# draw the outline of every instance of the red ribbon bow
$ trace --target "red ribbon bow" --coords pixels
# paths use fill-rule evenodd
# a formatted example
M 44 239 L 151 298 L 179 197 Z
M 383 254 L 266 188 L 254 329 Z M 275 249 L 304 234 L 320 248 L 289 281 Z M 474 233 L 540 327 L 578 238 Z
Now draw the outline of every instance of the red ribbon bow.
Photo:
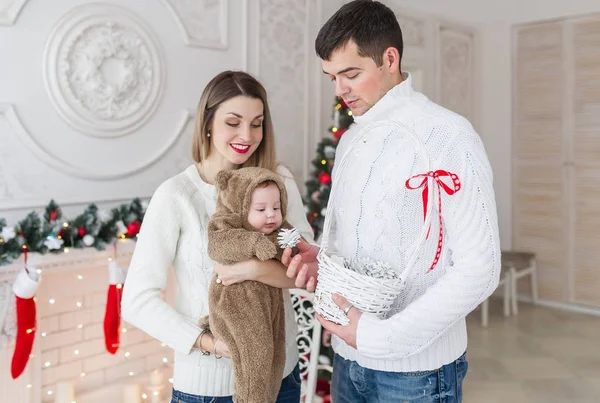
M 429 178 L 433 178 L 435 184 L 437 184 L 438 200 L 438 207 L 439 223 L 440 225 L 436 255 L 432 264 L 428 271 L 433 270 L 439 260 L 441 254 L 443 238 L 442 215 L 441 188 L 449 195 L 452 195 L 460 189 L 460 181 L 457 175 L 444 170 L 436 170 L 423 174 L 419 174 L 408 178 L 405 185 L 408 189 L 415 190 L 423 187 L 422 196 L 423 202 L 424 220 L 425 222 L 428 208 L 428 190 Z M 452 182 L 450 185 L 446 184 L 441 178 L 451 178 Z M 420 180 L 417 186 L 410 185 L 413 179 Z M 428 239 L 431 224 L 430 225 L 427 234 Z

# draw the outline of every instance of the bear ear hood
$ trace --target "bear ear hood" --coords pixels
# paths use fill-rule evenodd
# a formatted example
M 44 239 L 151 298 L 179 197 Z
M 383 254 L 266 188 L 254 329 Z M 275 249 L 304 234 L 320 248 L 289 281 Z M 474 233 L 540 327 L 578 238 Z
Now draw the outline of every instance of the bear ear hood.
M 254 167 L 246 167 L 233 170 L 222 170 L 216 175 L 215 184 L 218 194 L 218 208 L 224 208 L 231 213 L 239 216 L 244 223 L 245 228 L 250 225 L 247 222 L 247 217 L 249 210 L 253 191 L 261 184 L 267 181 L 273 181 L 279 187 L 281 202 L 281 212 L 284 221 L 286 219 L 287 211 L 287 192 L 282 178 L 276 173 L 264 168 Z

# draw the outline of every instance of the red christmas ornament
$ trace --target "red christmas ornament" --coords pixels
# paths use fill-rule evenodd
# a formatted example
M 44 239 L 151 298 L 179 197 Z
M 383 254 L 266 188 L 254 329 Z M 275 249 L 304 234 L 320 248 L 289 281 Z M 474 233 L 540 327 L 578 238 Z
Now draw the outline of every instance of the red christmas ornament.
M 137 220 L 127 225 L 127 235 L 131 237 L 132 237 L 138 234 L 140 230 L 141 226 L 141 225 L 140 221 L 137 221 Z
M 120 342 L 120 327 L 121 319 L 120 310 L 123 287 L 126 275 L 126 269 L 119 266 L 112 260 L 109 265 L 109 284 L 107 292 L 107 300 L 104 320 L 103 324 L 106 350 L 111 354 L 115 354 L 119 348 Z
M 340 128 L 332 134 L 336 140 L 339 140 L 342 136 L 347 130 L 347 128 Z
M 330 174 L 326 173 L 322 172 L 324 173 L 320 173 L 318 179 L 320 184 L 325 185 L 330 184 L 331 182 L 331 178 Z
M 86 233 L 86 231 L 84 227 L 79 227 L 78 229 L 78 233 L 80 237 L 83 237 Z
M 52 210 L 50 213 L 50 222 L 52 222 L 57 219 L 58 212 L 57 210 Z
M 35 338 L 36 328 L 36 306 L 34 298 L 40 283 L 40 277 L 36 269 L 26 266 L 18 274 L 12 287 L 16 297 L 16 309 L 17 329 L 16 342 L 11 364 L 11 375 L 13 379 L 18 378 L 24 371 L 29 360 Z
M 63 230 L 62 226 L 57 235 L 61 240 L 64 236 L 64 228 Z

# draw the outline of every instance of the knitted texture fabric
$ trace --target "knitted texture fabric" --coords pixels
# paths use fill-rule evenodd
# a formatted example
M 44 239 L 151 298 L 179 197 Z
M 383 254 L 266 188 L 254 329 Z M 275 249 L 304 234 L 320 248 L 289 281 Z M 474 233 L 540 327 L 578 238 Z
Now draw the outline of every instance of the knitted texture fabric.
M 410 75 L 405 74 L 405 80 L 391 90 L 364 115 L 355 117 L 355 124 L 342 138 L 337 150 L 333 181 L 338 190 L 334 199 L 330 199 L 332 220 L 329 246 L 332 252 L 349 259 L 364 258 L 385 262 L 406 279 L 406 286 L 384 319 L 365 314 L 359 321 L 356 350 L 337 338 L 333 340 L 334 350 L 344 357 L 372 369 L 400 372 L 436 369 L 455 360 L 467 349 L 467 338 L 465 317 L 493 292 L 498 284 L 500 269 L 500 244 L 491 168 L 481 140 L 466 119 L 432 102 L 426 97 L 412 89 Z M 366 126 L 371 127 L 378 123 L 349 148 L 354 139 Z M 342 170 L 337 170 L 337 161 L 347 153 L 347 162 Z M 417 258 L 411 266 L 406 266 L 413 255 Z M 393 122 L 401 122 L 405 128 L 394 126 Z

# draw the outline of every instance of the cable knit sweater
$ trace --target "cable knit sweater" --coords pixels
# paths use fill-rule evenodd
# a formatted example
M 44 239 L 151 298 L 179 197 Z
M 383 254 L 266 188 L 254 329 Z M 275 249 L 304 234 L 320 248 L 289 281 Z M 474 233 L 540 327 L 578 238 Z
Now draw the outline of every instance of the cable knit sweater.
M 364 115 L 355 117 L 355 124 L 342 138 L 336 152 L 333 181 L 338 190 L 331 200 L 333 221 L 329 244 L 344 258 L 364 257 L 387 262 L 406 280 L 405 288 L 386 317 L 381 319 L 365 314 L 360 318 L 357 334 L 357 349 L 351 348 L 338 338 L 334 338 L 333 347 L 338 354 L 367 368 L 396 372 L 424 371 L 438 368 L 455 360 L 467 349 L 467 338 L 465 316 L 493 292 L 498 284 L 500 268 L 500 250 L 496 208 L 491 169 L 482 142 L 466 119 L 441 107 L 412 89 L 410 75 L 405 74 L 405 80 L 393 88 Z M 392 121 L 400 121 L 413 132 L 389 126 Z M 367 126 L 372 127 L 349 148 L 361 130 Z M 345 168 L 339 170 L 339 160 L 348 151 Z M 417 257 L 415 264 L 406 266 L 414 252 Z M 425 241 L 419 246 L 418 240 L 421 235 Z M 440 233 L 440 202 L 442 223 Z
M 202 181 L 194 164 L 183 172 L 167 180 L 158 187 L 149 204 L 140 232 L 124 286 L 122 301 L 122 313 L 124 320 L 147 333 L 175 350 L 174 377 L 174 388 L 185 393 L 207 396 L 229 396 L 233 394 L 234 380 L 231 359 L 215 359 L 214 355 L 204 356 L 193 346 L 200 333 L 199 320 L 209 313 L 208 298 L 209 283 L 213 277 L 215 264 L 207 255 L 207 224 L 215 209 L 217 196 L 215 187 Z M 288 221 L 299 230 L 304 238 L 312 242 L 313 234 L 306 218 L 299 190 L 287 169 L 280 167 L 278 171 L 283 176 L 288 196 Z M 297 326 L 289 292 L 284 290 L 286 341 L 286 361 L 284 369 L 284 377 L 290 374 L 298 361 L 298 351 L 296 342 Z M 175 309 L 167 304 L 160 295 L 166 285 L 169 266 L 173 267 L 178 287 Z

